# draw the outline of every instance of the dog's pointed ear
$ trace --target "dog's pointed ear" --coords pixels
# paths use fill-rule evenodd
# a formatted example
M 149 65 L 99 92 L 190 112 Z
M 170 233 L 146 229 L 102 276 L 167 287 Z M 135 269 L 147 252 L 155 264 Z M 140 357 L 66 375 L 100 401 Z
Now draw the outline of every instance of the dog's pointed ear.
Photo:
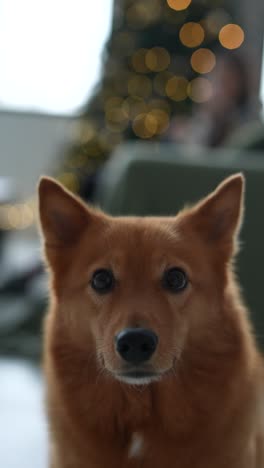
M 39 210 L 40 222 L 46 246 L 50 246 L 54 247 L 59 246 L 67 246 L 71 245 L 78 240 L 84 230 L 89 222 L 89 212 L 85 205 L 79 199 L 73 195 L 60 184 L 53 179 L 46 177 L 42 177 L 40 180 L 38 189 L 39 193 Z
M 209 244 L 216 244 L 220 242 L 231 247 L 231 255 L 242 222 L 243 212 L 244 184 L 245 186 L 244 176 L 239 173 L 225 179 L 212 193 L 193 207 L 190 211 L 186 213 L 189 218 L 195 231 L 200 233 L 205 241 Z

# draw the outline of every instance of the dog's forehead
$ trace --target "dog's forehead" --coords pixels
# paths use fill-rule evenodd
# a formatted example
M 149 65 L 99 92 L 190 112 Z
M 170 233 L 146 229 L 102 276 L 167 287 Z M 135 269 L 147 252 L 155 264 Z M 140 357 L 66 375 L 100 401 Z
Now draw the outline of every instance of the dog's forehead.
M 87 234 L 87 242 L 89 246 L 89 251 L 87 256 L 90 260 L 90 264 L 97 267 L 104 265 L 108 265 L 117 271 L 136 271 L 139 276 L 143 275 L 145 271 L 156 270 L 160 271 L 164 266 L 175 265 L 180 266 L 188 271 L 192 269 L 202 270 L 201 261 L 201 256 L 204 258 L 196 244 L 195 239 L 183 230 L 181 222 L 178 222 L 178 216 L 173 217 L 130 217 L 110 218 L 109 221 L 100 232 L 97 232 L 92 243 L 88 239 Z
M 180 233 L 174 218 L 150 217 L 131 217 L 127 218 L 114 218 L 110 224 L 107 234 L 108 240 L 112 242 L 112 244 L 123 245 L 127 247 L 130 245 L 147 248 L 149 246 L 165 244 L 172 243 L 180 239 Z
M 140 261 L 141 264 L 157 260 L 159 261 L 170 252 L 176 249 L 181 244 L 180 240 L 181 236 L 174 224 L 173 219 L 167 218 L 137 218 L 113 218 L 104 232 L 101 240 L 97 239 L 100 245 L 99 250 L 105 254 L 111 263 L 117 264 L 129 264 L 131 268 L 134 263 L 136 264 Z

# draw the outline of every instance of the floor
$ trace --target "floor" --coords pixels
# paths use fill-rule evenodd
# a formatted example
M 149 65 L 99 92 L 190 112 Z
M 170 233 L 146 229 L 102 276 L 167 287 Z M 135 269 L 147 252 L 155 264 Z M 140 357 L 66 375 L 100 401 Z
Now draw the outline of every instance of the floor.
M 9 359 L 0 359 L 0 468 L 47 468 L 48 464 L 47 455 L 47 430 L 43 405 L 43 387 L 42 378 L 40 372 L 37 368 L 25 361 Z

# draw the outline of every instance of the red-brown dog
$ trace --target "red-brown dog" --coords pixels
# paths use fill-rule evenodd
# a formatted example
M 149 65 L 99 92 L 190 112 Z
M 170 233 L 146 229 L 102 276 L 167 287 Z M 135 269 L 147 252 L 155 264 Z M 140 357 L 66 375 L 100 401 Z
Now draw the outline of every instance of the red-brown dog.
M 175 217 L 145 218 L 128 217 L 113 218 L 86 206 L 53 180 L 44 177 L 39 184 L 40 215 L 45 247 L 45 253 L 51 276 L 51 304 L 45 327 L 45 366 L 47 382 L 47 397 L 51 436 L 51 468 L 264 468 L 263 423 L 263 375 L 262 364 L 232 270 L 232 260 L 235 252 L 242 211 L 243 176 L 235 175 L 224 181 L 213 193 L 193 207 L 185 210 Z

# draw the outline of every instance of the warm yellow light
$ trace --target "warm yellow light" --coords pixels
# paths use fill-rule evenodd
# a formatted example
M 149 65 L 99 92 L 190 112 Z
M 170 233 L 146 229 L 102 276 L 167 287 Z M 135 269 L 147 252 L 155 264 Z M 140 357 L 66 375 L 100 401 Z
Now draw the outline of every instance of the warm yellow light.
M 6 230 L 10 230 L 14 229 L 17 230 L 21 230 L 26 229 L 33 225 L 37 218 L 38 212 L 38 206 L 36 198 L 32 197 L 23 203 L 17 203 L 12 205 L 6 204 L 0 206 L 0 228 Z
M 222 46 L 228 49 L 236 49 L 240 47 L 244 41 L 245 36 L 243 30 L 239 25 L 235 24 L 227 24 L 220 30 L 219 35 L 219 40 Z
M 147 113 L 144 119 L 144 122 L 145 128 L 149 134 L 151 136 L 152 136 L 158 132 L 158 122 L 156 117 L 151 113 Z
M 15 205 L 10 207 L 7 213 L 7 218 L 11 229 L 18 229 L 21 222 L 21 215 L 20 210 L 17 205 Z
M 127 127 L 128 123 L 128 117 L 123 108 L 121 105 L 123 101 L 122 98 L 118 105 L 117 103 L 111 107 L 109 105 L 106 109 L 105 113 L 105 117 L 107 128 L 111 129 L 110 130 L 119 132 L 123 130 Z
M 128 118 L 133 120 L 136 116 L 143 113 L 147 111 L 147 105 L 145 101 L 141 98 L 137 96 L 130 96 L 126 99 L 125 99 L 122 105 L 122 108 Z
M 149 71 L 148 66 L 147 68 L 145 60 L 146 60 L 146 55 L 148 51 L 148 49 L 142 48 L 140 48 L 133 54 L 132 59 L 132 65 L 135 71 L 139 73 L 145 73 Z
M 168 6 L 174 10 L 178 11 L 187 9 L 191 3 L 192 0 L 167 0 Z
M 5 204 L 1 204 L 0 207 L 0 228 L 3 230 L 8 230 L 11 228 L 10 223 L 8 219 L 8 215 L 9 211 L 12 206 L 13 205 Z
M 34 214 L 32 208 L 26 204 L 15 204 L 17 205 L 10 206 L 10 207 L 7 212 L 7 218 L 11 229 L 24 229 L 29 227 L 33 223 L 34 219 Z
M 182 101 L 186 99 L 187 98 L 187 94 L 188 80 L 185 78 L 181 76 L 173 76 L 173 77 L 169 79 L 166 85 L 166 93 L 169 98 L 175 101 Z
M 106 100 L 105 105 L 105 119 L 107 128 L 115 132 L 123 131 L 127 127 L 128 121 L 127 115 L 125 113 L 122 107 L 123 99 L 117 96 L 115 96 Z
M 179 36 L 181 41 L 186 47 L 193 48 L 198 46 L 203 42 L 205 35 L 205 33 L 203 27 L 198 23 L 193 22 L 189 22 L 185 24 L 184 24 L 180 30 Z
M 208 73 L 212 71 L 216 64 L 216 58 L 214 53 L 210 50 L 205 48 L 202 48 L 197 50 L 192 54 L 191 61 L 191 65 L 193 69 L 194 70 L 198 73 L 203 74 Z
M 34 220 L 34 212 L 32 208 L 29 204 L 25 203 L 21 205 L 21 222 L 20 227 L 21 229 L 25 229 L 29 227 L 33 224 Z
M 151 93 L 152 89 L 152 84 L 150 79 L 145 76 L 135 74 L 135 75 L 130 78 L 128 82 L 128 93 L 133 96 L 145 97 L 149 97 Z
M 36 195 L 33 195 L 33 196 L 28 199 L 27 198 L 26 204 L 32 211 L 34 219 L 34 223 L 38 218 L 38 199 Z
M 212 85 L 210 81 L 208 79 L 198 77 L 200 78 L 196 78 L 189 83 L 187 91 L 189 96 L 194 102 L 201 103 L 208 101 L 211 98 L 212 94 Z
M 148 139 L 152 137 L 157 133 L 158 127 L 158 123 L 156 118 L 150 113 L 142 113 L 137 116 L 134 120 L 132 126 L 134 133 L 140 138 L 144 139 Z
M 116 123 L 120 123 L 127 119 L 127 116 L 122 108 L 112 108 L 108 110 L 107 111 L 105 114 L 106 120 L 109 122 Z
M 161 47 L 153 47 L 153 48 L 149 50 L 146 54 L 145 58 L 145 62 L 148 69 L 155 72 L 159 72 L 163 71 L 167 69 L 170 63 L 170 55 L 166 49 Z
M 163 110 L 159 109 L 152 109 L 148 114 L 148 116 L 155 119 L 156 123 L 156 134 L 161 134 L 165 132 L 168 128 L 169 124 L 169 117 L 168 113 Z
M 80 127 L 77 131 L 76 139 L 81 143 L 85 143 L 84 144 L 93 139 L 96 133 L 96 130 L 94 125 L 91 121 L 87 121 L 83 120 L 81 123 Z

